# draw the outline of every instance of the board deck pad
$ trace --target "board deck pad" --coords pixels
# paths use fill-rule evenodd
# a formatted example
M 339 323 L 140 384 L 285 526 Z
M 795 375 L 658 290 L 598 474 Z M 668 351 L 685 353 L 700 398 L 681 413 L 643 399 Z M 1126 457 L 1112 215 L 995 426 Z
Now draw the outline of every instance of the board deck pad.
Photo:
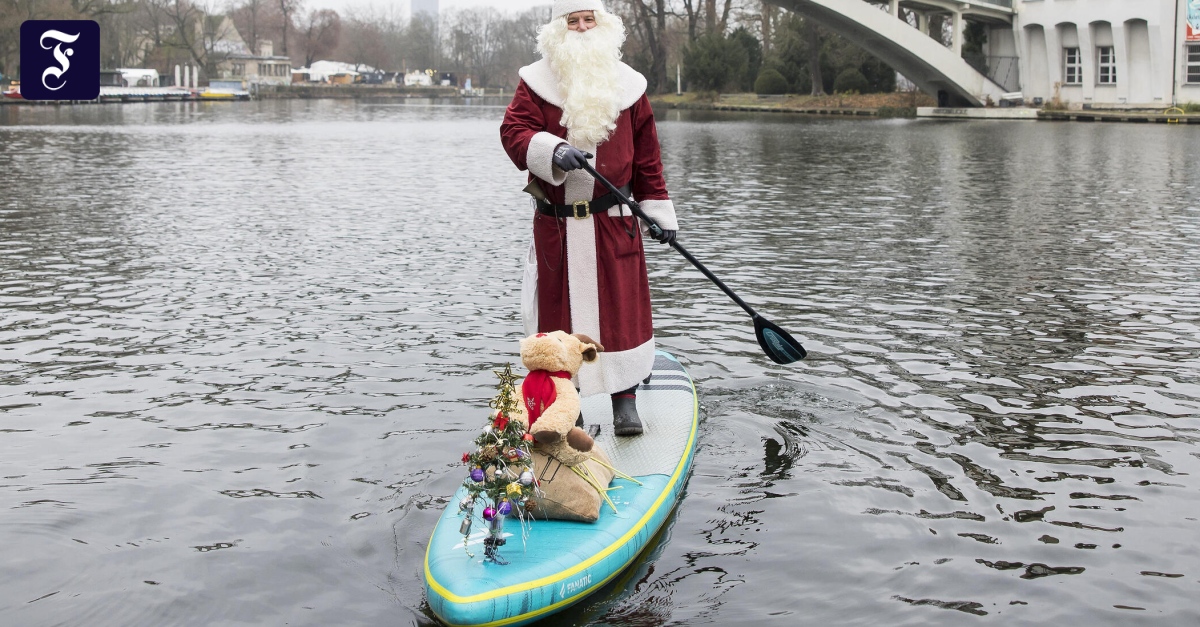
M 464 546 L 458 503 L 467 492 L 462 487 L 449 502 L 430 539 L 425 562 L 426 593 L 430 608 L 441 620 L 452 625 L 520 625 L 537 620 L 580 601 L 629 566 L 660 528 L 681 495 L 695 450 L 699 410 L 693 383 L 681 364 L 668 353 L 657 352 L 650 381 L 638 386 L 637 405 L 644 427 L 643 435 L 618 437 L 613 434 L 611 403 L 607 394 L 582 399 L 582 413 L 589 432 L 599 425 L 596 441 L 608 454 L 615 468 L 639 480 L 643 485 L 617 478 L 608 493 L 618 511 L 602 504 L 599 520 L 594 523 L 563 521 L 533 521 L 524 529 L 516 519 L 505 521 L 506 544 L 499 552 L 509 563 L 504 565 L 483 561 L 483 531 L 478 523 Z
M 619 437 L 614 435 L 611 401 L 607 395 L 596 395 L 583 399 L 581 404 L 585 425 L 599 424 L 600 431 L 595 440 L 609 456 L 615 468 L 631 476 L 658 474 L 670 474 L 682 456 L 691 428 L 692 409 L 689 403 L 681 404 L 680 399 L 690 401 L 693 394 L 692 382 L 680 363 L 660 353 L 656 357 L 650 383 L 638 385 L 637 406 L 643 425 L 643 435 L 634 437 Z M 664 392 L 677 392 L 680 394 L 664 394 Z

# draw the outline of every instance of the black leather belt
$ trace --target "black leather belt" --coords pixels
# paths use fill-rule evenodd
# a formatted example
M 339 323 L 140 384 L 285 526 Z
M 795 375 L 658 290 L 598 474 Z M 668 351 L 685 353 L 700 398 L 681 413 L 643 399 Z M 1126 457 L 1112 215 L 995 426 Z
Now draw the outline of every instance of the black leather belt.
M 564 205 L 554 204 L 539 200 L 536 202 L 538 211 L 544 215 L 562 218 L 572 217 L 578 219 L 584 219 L 593 214 L 606 211 L 620 203 L 614 194 L 609 193 L 589 201 L 580 201 Z M 628 198 L 631 188 L 628 184 L 618 189 Z

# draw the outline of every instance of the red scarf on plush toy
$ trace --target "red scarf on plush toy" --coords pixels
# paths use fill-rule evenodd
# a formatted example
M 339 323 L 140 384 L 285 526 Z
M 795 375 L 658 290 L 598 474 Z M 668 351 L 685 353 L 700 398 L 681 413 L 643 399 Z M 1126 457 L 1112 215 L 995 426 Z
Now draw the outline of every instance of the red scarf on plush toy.
M 530 428 L 542 414 L 545 408 L 550 406 L 555 402 L 557 393 L 551 377 L 570 379 L 572 375 L 567 371 L 551 372 L 547 370 L 534 370 L 525 378 L 522 387 L 522 393 L 528 416 L 528 424 Z

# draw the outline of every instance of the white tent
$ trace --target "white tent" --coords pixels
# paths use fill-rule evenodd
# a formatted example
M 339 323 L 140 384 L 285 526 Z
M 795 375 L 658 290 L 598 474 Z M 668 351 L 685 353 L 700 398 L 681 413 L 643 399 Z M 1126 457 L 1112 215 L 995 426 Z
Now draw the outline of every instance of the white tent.
M 362 73 L 374 71 L 375 68 L 365 65 L 361 65 L 355 66 L 354 64 L 332 61 L 317 61 L 312 63 L 307 72 L 311 81 L 321 82 L 326 81 L 330 75 L 339 74 L 350 74 L 355 75 Z

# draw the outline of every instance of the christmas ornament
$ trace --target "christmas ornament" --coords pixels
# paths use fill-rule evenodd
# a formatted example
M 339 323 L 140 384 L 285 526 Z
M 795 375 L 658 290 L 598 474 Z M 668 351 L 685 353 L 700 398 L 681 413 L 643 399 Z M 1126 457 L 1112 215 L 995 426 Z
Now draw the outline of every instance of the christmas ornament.
M 516 388 L 518 377 L 512 374 L 510 365 L 502 371 L 495 371 L 500 381 L 497 394 L 488 404 L 490 409 L 487 420 L 474 442 L 474 451 L 463 455 L 463 463 L 470 468 L 470 477 L 464 484 L 467 495 L 459 501 L 460 513 L 464 519 L 460 529 L 464 536 L 469 535 L 474 520 L 481 516 L 488 532 L 484 539 L 485 559 L 501 565 L 507 563 L 496 551 L 505 544 L 503 529 L 504 519 L 509 516 L 519 519 L 522 525 L 528 524 L 526 515 L 532 508 L 531 491 L 536 489 L 537 479 L 529 465 L 533 440 L 522 422 L 511 418 L 520 411 L 521 397 Z M 483 506 L 480 511 L 475 508 L 477 503 Z

